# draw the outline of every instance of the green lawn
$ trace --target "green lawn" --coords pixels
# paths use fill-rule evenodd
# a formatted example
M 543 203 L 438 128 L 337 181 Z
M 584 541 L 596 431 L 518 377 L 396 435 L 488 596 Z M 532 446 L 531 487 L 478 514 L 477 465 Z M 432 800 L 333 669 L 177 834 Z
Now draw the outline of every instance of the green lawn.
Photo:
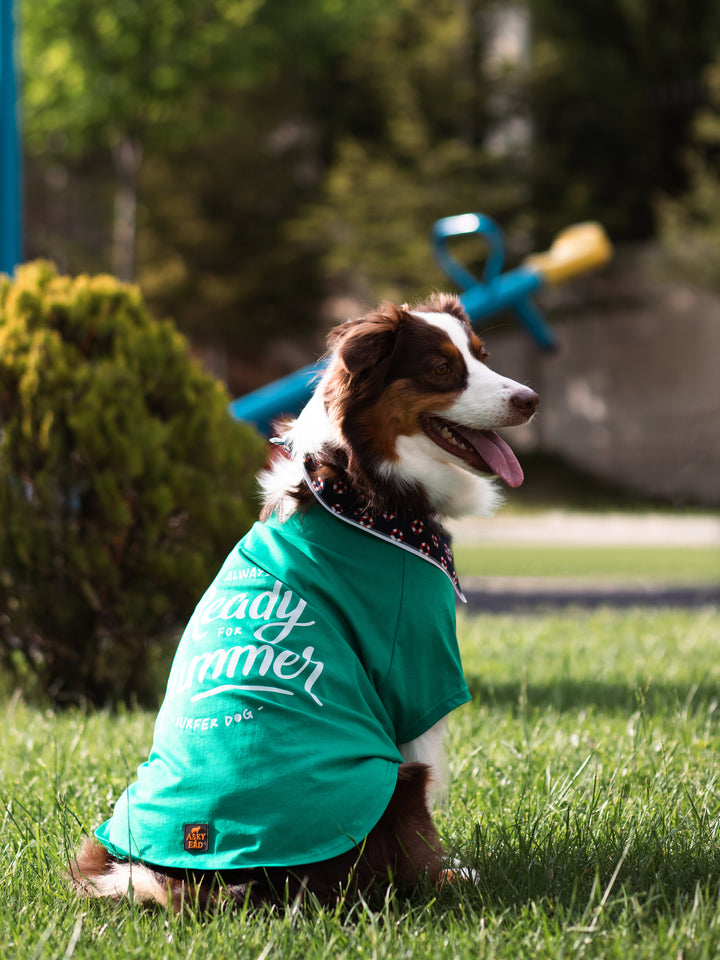
M 454 548 L 456 566 L 460 575 L 497 576 L 581 577 L 639 581 L 647 580 L 672 583 L 720 584 L 720 549 L 713 547 L 658 547 L 586 546 L 507 545 L 501 544 L 471 545 L 458 542 Z
M 449 732 L 452 784 L 448 803 L 437 817 L 449 851 L 477 871 L 475 880 L 373 905 L 347 904 L 326 911 L 224 912 L 208 919 L 167 917 L 162 910 L 76 901 L 65 887 L 61 874 L 67 850 L 75 847 L 82 830 L 98 823 L 147 751 L 152 733 L 153 715 L 133 710 L 115 715 L 71 711 L 61 714 L 8 697 L 3 700 L 3 749 L 0 753 L 0 813 L 3 822 L 0 897 L 0 956 L 8 958 L 153 958 L 264 960 L 268 958 L 535 958 L 710 958 L 720 955 L 720 656 L 720 611 L 601 610 L 534 617 L 469 617 L 461 620 L 461 642 L 473 701 L 455 714 Z

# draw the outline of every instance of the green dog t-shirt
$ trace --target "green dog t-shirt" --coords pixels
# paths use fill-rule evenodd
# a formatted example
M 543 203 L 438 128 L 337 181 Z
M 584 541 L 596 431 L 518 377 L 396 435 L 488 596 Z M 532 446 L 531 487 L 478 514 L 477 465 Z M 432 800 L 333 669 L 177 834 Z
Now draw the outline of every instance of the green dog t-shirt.
M 451 581 L 436 565 L 341 521 L 317 504 L 283 522 L 257 523 L 231 553 L 195 610 L 180 640 L 155 728 L 151 754 L 96 835 L 115 856 L 171 867 L 214 869 L 295 865 L 330 858 L 358 845 L 381 817 L 392 795 L 402 758 L 397 745 L 414 739 L 469 698 L 456 641 L 454 595 Z

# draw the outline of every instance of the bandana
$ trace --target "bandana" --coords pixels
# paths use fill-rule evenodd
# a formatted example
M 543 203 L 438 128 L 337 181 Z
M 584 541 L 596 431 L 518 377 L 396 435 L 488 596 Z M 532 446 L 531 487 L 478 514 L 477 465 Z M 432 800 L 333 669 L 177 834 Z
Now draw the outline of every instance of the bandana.
M 436 523 L 411 511 L 387 510 L 381 513 L 371 513 L 348 484 L 340 480 L 333 480 L 311 476 L 317 465 L 311 456 L 307 456 L 302 464 L 305 481 L 318 502 L 327 510 L 340 519 L 396 546 L 413 553 L 440 568 L 452 582 L 456 595 L 464 603 L 468 602 L 461 589 L 454 565 L 450 535 Z

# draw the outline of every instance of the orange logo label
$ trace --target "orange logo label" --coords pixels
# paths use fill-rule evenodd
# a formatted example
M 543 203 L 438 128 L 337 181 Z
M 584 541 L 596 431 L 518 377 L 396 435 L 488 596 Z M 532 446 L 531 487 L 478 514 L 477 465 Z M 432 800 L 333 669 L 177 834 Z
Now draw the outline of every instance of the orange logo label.
M 193 853 L 198 853 L 207 852 L 209 848 L 209 825 L 204 823 L 200 824 L 197 823 L 183 824 L 184 840 L 184 850 Z

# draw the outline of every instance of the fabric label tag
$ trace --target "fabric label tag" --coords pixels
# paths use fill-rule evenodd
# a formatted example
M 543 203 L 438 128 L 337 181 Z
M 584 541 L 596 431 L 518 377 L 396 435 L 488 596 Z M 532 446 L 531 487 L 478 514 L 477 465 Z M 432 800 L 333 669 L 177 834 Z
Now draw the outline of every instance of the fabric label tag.
M 200 853 L 207 852 L 209 848 L 209 825 L 205 823 L 190 823 L 183 825 L 184 841 L 184 850 L 193 853 Z

